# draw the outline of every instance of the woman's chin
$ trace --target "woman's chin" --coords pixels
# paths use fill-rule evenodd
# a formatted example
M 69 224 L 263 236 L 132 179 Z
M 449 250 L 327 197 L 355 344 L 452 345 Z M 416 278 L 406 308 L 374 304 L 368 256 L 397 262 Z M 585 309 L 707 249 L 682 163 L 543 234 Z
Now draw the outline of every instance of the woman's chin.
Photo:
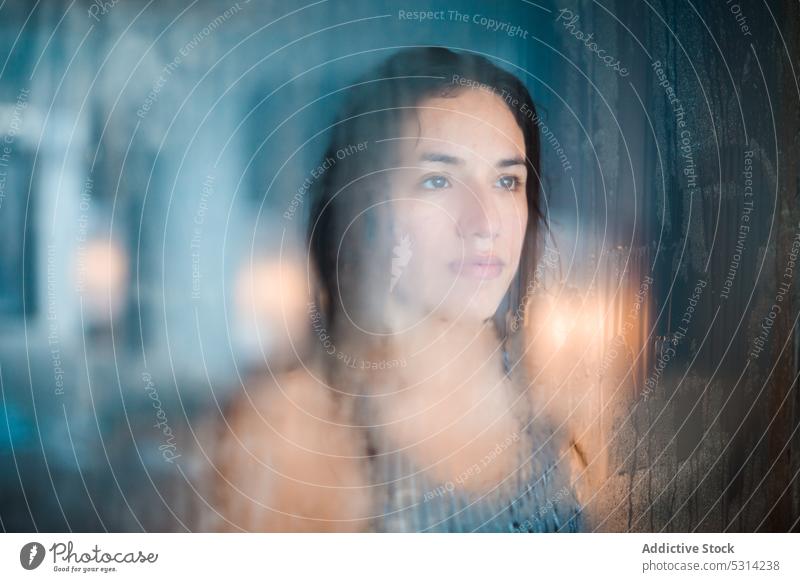
M 487 289 L 468 293 L 455 293 L 450 289 L 442 295 L 432 294 L 428 295 L 423 302 L 415 303 L 393 303 L 388 313 L 393 314 L 392 327 L 406 329 L 429 323 L 452 323 L 466 326 L 470 325 L 479 326 L 494 316 L 502 300 L 502 293 L 498 290 Z

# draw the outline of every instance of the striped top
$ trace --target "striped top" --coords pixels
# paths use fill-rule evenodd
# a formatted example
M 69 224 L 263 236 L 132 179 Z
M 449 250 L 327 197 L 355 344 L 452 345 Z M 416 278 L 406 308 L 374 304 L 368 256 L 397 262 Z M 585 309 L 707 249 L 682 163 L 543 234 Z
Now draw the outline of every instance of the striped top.
M 372 520 L 372 530 L 378 532 L 576 532 L 581 530 L 582 522 L 581 509 L 567 478 L 557 461 L 554 446 L 548 443 L 535 448 L 521 447 L 527 453 L 521 453 L 510 474 L 486 494 L 468 493 L 456 481 L 438 481 L 415 465 L 409 457 L 401 451 L 393 450 L 386 438 L 375 429 L 369 429 L 378 450 L 389 451 L 371 458 L 371 474 L 378 496 L 378 517 Z M 548 439 L 534 439 L 533 423 L 529 423 L 523 434 L 527 442 L 542 442 Z M 481 463 L 475 463 L 475 470 L 480 471 Z M 465 472 L 462 481 L 470 477 Z

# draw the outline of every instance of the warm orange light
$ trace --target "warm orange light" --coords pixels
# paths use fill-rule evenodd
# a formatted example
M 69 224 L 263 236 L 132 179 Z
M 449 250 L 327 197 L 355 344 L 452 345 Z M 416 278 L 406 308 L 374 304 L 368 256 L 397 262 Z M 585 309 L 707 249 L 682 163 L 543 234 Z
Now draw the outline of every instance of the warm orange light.
M 579 335 L 582 339 L 598 341 L 602 339 L 602 331 L 605 323 L 601 307 L 597 302 L 569 295 L 562 295 L 539 299 L 543 306 L 536 314 L 540 319 L 537 323 L 542 331 L 549 335 L 555 347 L 559 348 Z
M 84 306 L 94 317 L 108 318 L 121 307 L 125 296 L 125 287 L 127 282 L 128 268 L 127 258 L 123 250 L 116 241 L 105 239 L 90 240 L 78 250 L 77 267 L 77 290 L 84 300 Z
M 237 317 L 247 344 L 259 343 L 266 353 L 273 353 L 279 349 L 291 349 L 292 343 L 297 344 L 305 322 L 305 311 L 308 294 L 302 265 L 290 257 L 253 260 L 242 267 L 235 281 L 234 298 Z

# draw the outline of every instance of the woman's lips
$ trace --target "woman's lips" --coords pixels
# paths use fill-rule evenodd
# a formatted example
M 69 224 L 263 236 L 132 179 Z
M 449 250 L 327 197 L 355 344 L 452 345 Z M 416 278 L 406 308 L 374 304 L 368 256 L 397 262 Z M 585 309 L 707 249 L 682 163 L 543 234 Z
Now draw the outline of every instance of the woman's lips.
M 503 270 L 505 263 L 495 256 L 487 256 L 485 257 L 476 257 L 461 261 L 454 261 L 449 264 L 450 269 L 457 275 L 468 278 L 485 280 L 499 277 Z

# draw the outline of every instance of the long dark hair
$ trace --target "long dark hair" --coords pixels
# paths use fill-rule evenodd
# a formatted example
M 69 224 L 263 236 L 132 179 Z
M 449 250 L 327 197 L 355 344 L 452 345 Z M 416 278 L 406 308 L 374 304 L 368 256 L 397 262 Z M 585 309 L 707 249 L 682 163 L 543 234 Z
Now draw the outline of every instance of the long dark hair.
M 522 328 L 519 318 L 532 285 L 543 233 L 547 227 L 542 201 L 540 169 L 540 145 L 536 107 L 526 87 L 516 76 L 477 54 L 438 47 L 417 47 L 400 50 L 346 89 L 345 105 L 330 129 L 330 141 L 320 166 L 326 169 L 310 189 L 311 197 L 307 243 L 319 281 L 319 302 L 327 328 L 335 339 L 341 328 L 354 321 L 354 305 L 369 314 L 381 313 L 382 290 L 390 287 L 390 270 L 370 268 L 377 260 L 390 265 L 390 245 L 377 244 L 377 229 L 391 223 L 391 219 L 385 222 L 386 176 L 385 170 L 394 166 L 396 141 L 402 126 L 426 98 L 454 96 L 470 87 L 489 89 L 503 98 L 523 133 L 528 174 L 526 185 L 528 219 L 518 271 L 494 318 L 500 337 L 509 342 Z M 366 207 L 375 210 L 364 214 Z

